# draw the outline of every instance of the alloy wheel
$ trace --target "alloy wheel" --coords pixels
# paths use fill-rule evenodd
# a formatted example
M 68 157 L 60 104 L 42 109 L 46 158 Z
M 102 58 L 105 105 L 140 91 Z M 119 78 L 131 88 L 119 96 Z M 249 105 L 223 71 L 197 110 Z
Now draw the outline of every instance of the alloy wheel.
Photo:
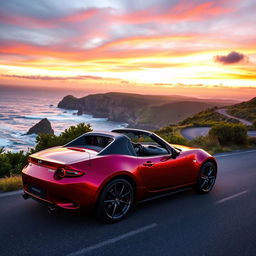
M 133 198 L 133 191 L 132 187 L 128 182 L 124 180 L 125 181 L 118 181 L 113 184 L 109 188 L 107 192 L 103 202 L 104 204 L 104 208 L 105 212 L 109 219 L 116 220 L 123 218 L 127 213 L 131 207 Z

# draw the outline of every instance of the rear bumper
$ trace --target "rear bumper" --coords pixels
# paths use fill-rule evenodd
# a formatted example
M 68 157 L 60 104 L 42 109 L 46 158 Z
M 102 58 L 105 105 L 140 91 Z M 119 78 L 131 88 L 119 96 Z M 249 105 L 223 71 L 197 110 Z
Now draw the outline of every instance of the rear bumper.
M 47 177 L 45 176 L 46 168 L 34 166 L 34 170 L 23 169 L 22 174 L 23 185 L 24 193 L 30 197 L 36 200 L 51 206 L 55 206 L 66 209 L 73 209 L 73 210 L 81 208 L 84 209 L 89 210 L 93 209 L 96 202 L 97 189 L 86 182 L 82 178 L 84 177 L 74 178 L 66 178 L 58 181 L 53 178 L 53 173 L 49 173 Z M 40 174 L 44 171 L 44 176 Z
M 72 202 L 68 203 L 55 203 L 55 204 L 47 200 L 35 195 L 34 194 L 29 192 L 24 189 L 24 193 L 23 195 L 24 199 L 26 199 L 30 198 L 35 200 L 36 201 L 49 207 L 56 208 L 56 207 L 64 209 L 72 210 L 76 210 L 80 208 L 80 206 L 73 203 Z

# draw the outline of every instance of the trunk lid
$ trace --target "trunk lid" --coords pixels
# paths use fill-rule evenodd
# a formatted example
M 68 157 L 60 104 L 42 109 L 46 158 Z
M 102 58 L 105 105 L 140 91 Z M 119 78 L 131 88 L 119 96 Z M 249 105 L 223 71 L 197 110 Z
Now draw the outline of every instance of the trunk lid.
M 40 164 L 40 160 L 54 163 L 58 164 L 62 164 L 64 165 L 73 163 L 81 161 L 89 160 L 89 159 L 97 154 L 97 152 L 90 150 L 82 148 L 66 147 L 55 147 L 53 148 L 47 149 L 33 154 L 29 157 L 34 161 L 38 160 L 38 164 Z

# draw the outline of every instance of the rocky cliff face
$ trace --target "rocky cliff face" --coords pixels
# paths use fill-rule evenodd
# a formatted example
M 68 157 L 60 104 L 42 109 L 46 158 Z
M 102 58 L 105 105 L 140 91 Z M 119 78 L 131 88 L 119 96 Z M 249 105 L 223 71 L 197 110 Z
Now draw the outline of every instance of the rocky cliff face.
M 32 127 L 29 130 L 26 134 L 28 135 L 29 134 L 37 134 L 41 133 L 48 134 L 54 134 L 54 130 L 52 129 L 50 121 L 46 118 L 43 119 L 37 123 Z
M 181 96 L 161 96 L 143 95 L 123 93 L 107 93 L 103 94 L 97 94 L 91 95 L 81 98 L 77 98 L 71 95 L 66 96 L 59 102 L 58 107 L 63 109 L 76 110 L 78 115 L 85 114 L 90 114 L 96 117 L 103 117 L 113 121 L 124 122 L 128 123 L 130 127 L 146 129 L 156 129 L 164 125 L 173 124 L 178 122 L 198 112 L 206 109 L 215 105 L 216 104 L 206 102 L 198 101 L 194 98 L 189 98 L 187 99 Z
M 65 97 L 59 102 L 58 107 L 61 108 L 73 110 L 78 110 L 78 115 L 85 114 L 91 114 L 95 117 L 106 117 L 110 120 L 115 121 L 124 122 L 128 123 L 132 125 L 136 123 L 136 121 L 138 114 L 144 107 L 149 105 L 150 103 L 149 101 L 145 101 L 138 99 L 122 94 L 121 95 L 115 94 L 98 94 L 94 95 L 90 95 L 82 98 L 77 98 L 73 96 L 69 95 Z

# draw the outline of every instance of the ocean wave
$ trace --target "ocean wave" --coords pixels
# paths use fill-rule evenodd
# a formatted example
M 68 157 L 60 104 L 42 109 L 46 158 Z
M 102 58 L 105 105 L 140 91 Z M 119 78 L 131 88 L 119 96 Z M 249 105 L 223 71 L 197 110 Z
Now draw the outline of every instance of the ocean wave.
M 40 120 L 46 117 L 44 116 L 19 116 L 21 117 L 17 117 L 15 118 L 27 119 L 31 119 Z
M 9 140 L 4 138 L 0 138 L 0 147 L 3 147 L 11 145 L 10 141 Z

